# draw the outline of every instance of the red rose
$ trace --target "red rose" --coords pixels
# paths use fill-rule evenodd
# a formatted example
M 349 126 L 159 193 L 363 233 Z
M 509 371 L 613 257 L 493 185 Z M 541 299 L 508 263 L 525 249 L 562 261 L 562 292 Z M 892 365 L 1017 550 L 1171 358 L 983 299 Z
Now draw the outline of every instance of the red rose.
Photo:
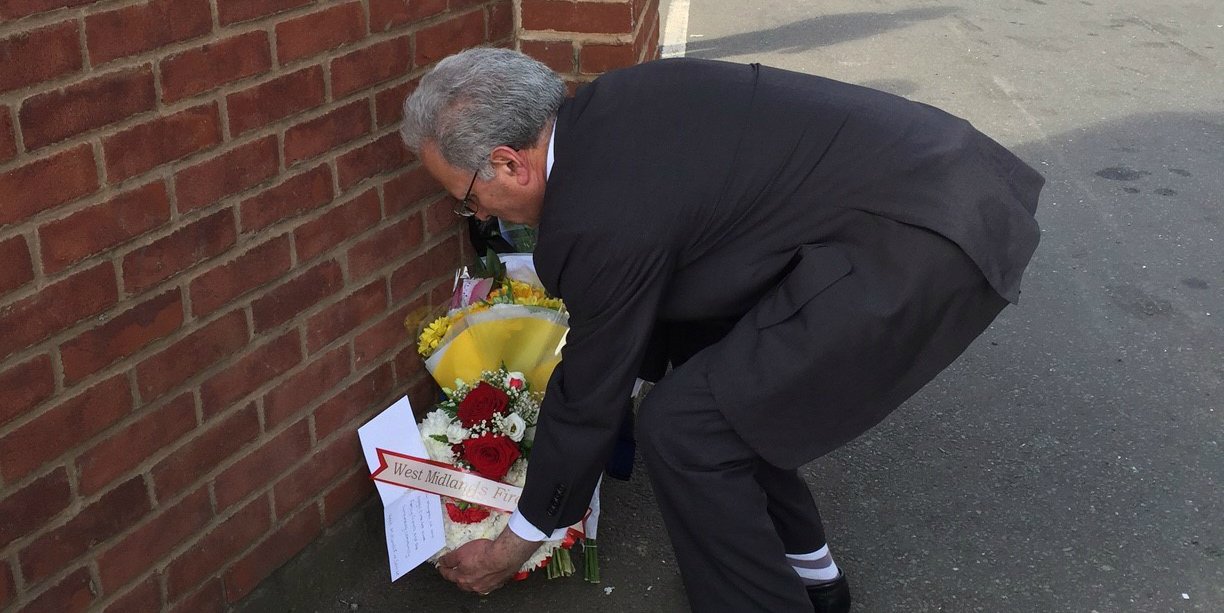
M 494 415 L 506 412 L 509 401 L 507 394 L 501 390 L 483 381 L 473 388 L 459 404 L 457 414 L 462 425 L 466 428 L 470 428 L 483 421 L 490 421 Z
M 464 449 L 464 457 L 472 467 L 474 471 L 485 477 L 496 480 L 500 479 L 506 474 L 510 467 L 520 456 L 520 451 L 518 445 L 508 437 L 499 435 L 490 435 L 486 434 L 477 438 L 470 438 L 462 442 Z
M 448 501 L 445 505 L 446 512 L 451 520 L 456 523 L 467 524 L 477 523 L 487 518 L 491 514 L 488 510 L 482 507 L 474 505 L 469 506 L 465 509 L 461 509 L 455 504 Z

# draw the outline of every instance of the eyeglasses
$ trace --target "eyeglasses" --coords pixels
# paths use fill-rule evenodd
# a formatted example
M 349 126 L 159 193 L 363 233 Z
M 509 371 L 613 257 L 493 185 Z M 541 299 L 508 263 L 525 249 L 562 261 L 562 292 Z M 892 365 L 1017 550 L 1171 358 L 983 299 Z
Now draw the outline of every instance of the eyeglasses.
M 474 173 L 466 193 L 463 199 L 456 202 L 452 209 L 455 214 L 462 217 L 471 217 L 477 212 L 470 206 L 470 200 L 475 181 L 479 173 L 479 170 Z

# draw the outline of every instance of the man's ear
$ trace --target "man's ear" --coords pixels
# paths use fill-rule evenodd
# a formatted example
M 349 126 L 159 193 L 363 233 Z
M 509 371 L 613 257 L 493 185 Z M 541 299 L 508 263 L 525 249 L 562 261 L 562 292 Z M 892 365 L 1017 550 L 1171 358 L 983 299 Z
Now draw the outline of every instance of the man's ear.
M 514 179 L 517 184 L 524 185 L 530 181 L 530 174 L 528 170 L 529 159 L 524 153 L 508 146 L 502 145 L 493 149 L 490 156 L 491 163 L 495 168 L 499 168 L 498 173 L 505 172 Z

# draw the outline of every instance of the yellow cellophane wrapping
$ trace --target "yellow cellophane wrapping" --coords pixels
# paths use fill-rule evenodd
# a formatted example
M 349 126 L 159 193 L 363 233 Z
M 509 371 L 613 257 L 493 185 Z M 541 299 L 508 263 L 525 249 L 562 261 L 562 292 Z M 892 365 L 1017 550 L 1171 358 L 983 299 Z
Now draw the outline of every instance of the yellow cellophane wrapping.
M 522 372 L 533 390 L 543 390 L 561 356 L 561 350 L 568 330 L 567 315 L 549 308 L 507 304 L 499 304 L 485 310 L 465 315 L 452 329 L 447 339 L 424 363 L 439 385 L 446 387 L 454 385 L 457 378 L 466 381 L 478 380 L 482 371 L 495 369 L 504 364 L 507 370 Z

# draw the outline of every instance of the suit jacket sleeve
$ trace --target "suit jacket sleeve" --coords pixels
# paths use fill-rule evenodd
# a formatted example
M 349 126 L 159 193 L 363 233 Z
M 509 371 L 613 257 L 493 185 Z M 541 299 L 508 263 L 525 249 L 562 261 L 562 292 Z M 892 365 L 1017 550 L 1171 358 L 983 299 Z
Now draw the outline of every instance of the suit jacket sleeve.
M 570 329 L 560 362 L 552 375 L 543 401 L 525 486 L 518 508 L 527 520 L 545 533 L 581 520 L 614 443 L 625 412 L 624 408 L 649 340 L 660 302 L 674 266 L 667 248 L 626 232 L 607 231 L 607 226 L 594 225 L 595 232 L 576 231 L 568 236 L 550 236 L 548 245 L 542 240 L 534 258 L 546 288 L 563 298 L 570 312 Z

